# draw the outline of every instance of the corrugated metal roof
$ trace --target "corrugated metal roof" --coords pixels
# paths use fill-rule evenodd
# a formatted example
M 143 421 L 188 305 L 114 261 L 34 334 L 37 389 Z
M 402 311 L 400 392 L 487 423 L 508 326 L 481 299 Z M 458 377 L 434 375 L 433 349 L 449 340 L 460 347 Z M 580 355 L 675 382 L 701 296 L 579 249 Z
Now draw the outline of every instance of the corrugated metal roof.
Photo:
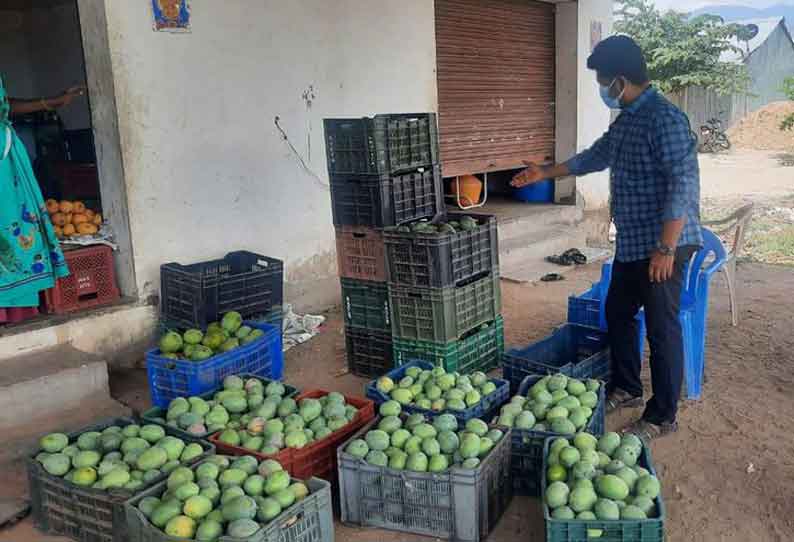
M 772 18 L 750 19 L 735 21 L 731 21 L 731 24 L 756 25 L 759 29 L 758 35 L 747 43 L 734 39 L 732 43 L 746 53 L 743 55 L 735 51 L 726 51 L 721 56 L 721 61 L 738 63 L 751 54 L 766 41 L 779 26 L 784 26 L 786 20 L 782 17 L 774 17 Z M 749 46 L 749 55 L 748 52 L 748 44 Z

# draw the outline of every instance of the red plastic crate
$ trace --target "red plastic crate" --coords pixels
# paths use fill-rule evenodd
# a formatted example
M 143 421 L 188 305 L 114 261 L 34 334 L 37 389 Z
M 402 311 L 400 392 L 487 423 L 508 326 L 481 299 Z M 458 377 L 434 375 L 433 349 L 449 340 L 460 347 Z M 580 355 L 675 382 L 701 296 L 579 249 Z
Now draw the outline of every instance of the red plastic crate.
M 366 226 L 336 226 L 336 240 L 339 277 L 378 282 L 386 282 L 386 263 L 384 239 L 382 232 Z
M 91 308 L 111 303 L 119 299 L 120 295 L 116 282 L 112 251 L 110 247 L 103 245 L 98 245 L 65 251 L 64 256 L 71 275 L 58 279 L 54 287 L 43 292 L 43 304 L 44 312 L 52 314 L 62 314 Z
M 227 445 L 218 440 L 220 432 L 211 435 L 209 439 L 216 447 L 218 453 L 237 456 L 244 455 L 251 455 L 260 460 L 267 459 L 276 459 L 293 478 L 306 479 L 317 477 L 331 481 L 337 475 L 337 448 L 362 427 L 375 418 L 375 406 L 372 400 L 344 395 L 346 403 L 356 407 L 358 411 L 355 417 L 346 425 L 323 439 L 301 449 L 292 449 L 286 448 L 274 455 L 265 455 L 240 447 Z M 294 398 L 298 402 L 304 398 L 319 398 L 331 393 L 325 390 L 307 390 Z

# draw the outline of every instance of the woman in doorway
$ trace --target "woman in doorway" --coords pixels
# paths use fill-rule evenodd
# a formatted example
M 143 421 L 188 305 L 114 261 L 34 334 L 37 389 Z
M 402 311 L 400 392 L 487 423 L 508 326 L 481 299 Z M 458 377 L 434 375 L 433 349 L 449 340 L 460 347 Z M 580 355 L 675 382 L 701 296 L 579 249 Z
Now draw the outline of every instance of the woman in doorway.
M 39 292 L 53 287 L 56 279 L 68 275 L 68 270 L 45 205 L 40 189 L 33 172 L 25 146 L 17 136 L 10 121 L 10 115 L 47 111 L 69 105 L 74 98 L 84 93 L 84 87 L 75 87 L 54 98 L 33 100 L 19 100 L 8 98 L 0 77 L 0 323 L 19 321 L 36 314 L 39 303 Z

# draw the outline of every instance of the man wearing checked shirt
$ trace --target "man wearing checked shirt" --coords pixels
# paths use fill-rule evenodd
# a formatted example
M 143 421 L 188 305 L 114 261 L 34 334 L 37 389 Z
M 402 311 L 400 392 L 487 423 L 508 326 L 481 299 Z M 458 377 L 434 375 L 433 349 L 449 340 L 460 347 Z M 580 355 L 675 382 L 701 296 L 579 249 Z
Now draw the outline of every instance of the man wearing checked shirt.
M 609 341 L 612 358 L 612 369 L 607 402 L 607 411 L 642 405 L 643 388 L 640 378 L 641 363 L 635 317 L 640 308 L 644 307 L 649 342 L 653 395 L 647 402 L 641 419 L 625 428 L 647 441 L 677 430 L 676 414 L 684 373 L 682 332 L 678 316 L 685 264 L 702 244 L 699 220 L 699 170 L 695 140 L 686 116 L 650 85 L 645 61 L 639 46 L 628 36 L 612 36 L 598 44 L 586 64 L 595 72 L 605 106 L 622 111 L 607 132 L 588 149 L 562 164 L 543 166 L 527 163 L 527 169 L 515 177 L 512 184 L 519 187 L 545 179 L 590 173 L 610 169 L 611 213 L 617 230 L 616 251 L 606 308 Z

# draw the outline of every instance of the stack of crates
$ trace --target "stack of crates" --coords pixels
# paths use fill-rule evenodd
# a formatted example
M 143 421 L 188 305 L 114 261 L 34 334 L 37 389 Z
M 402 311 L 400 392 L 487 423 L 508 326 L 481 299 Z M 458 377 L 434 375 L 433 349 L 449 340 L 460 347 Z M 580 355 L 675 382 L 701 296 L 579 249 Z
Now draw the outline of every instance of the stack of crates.
M 433 220 L 429 229 L 416 225 L 388 228 L 384 231 L 386 250 L 394 348 L 394 363 L 397 368 L 413 360 L 421 360 L 464 374 L 476 371 L 487 371 L 498 366 L 504 347 L 504 337 L 499 276 L 497 224 L 494 216 L 463 213 L 451 213 Z
M 376 378 L 392 369 L 392 321 L 385 256 L 384 229 L 422 219 L 431 219 L 444 212 L 440 167 L 438 163 L 438 141 L 436 119 L 433 113 L 380 115 L 370 118 L 346 119 L 326 119 L 324 123 L 333 218 L 335 228 L 349 371 L 359 376 Z

